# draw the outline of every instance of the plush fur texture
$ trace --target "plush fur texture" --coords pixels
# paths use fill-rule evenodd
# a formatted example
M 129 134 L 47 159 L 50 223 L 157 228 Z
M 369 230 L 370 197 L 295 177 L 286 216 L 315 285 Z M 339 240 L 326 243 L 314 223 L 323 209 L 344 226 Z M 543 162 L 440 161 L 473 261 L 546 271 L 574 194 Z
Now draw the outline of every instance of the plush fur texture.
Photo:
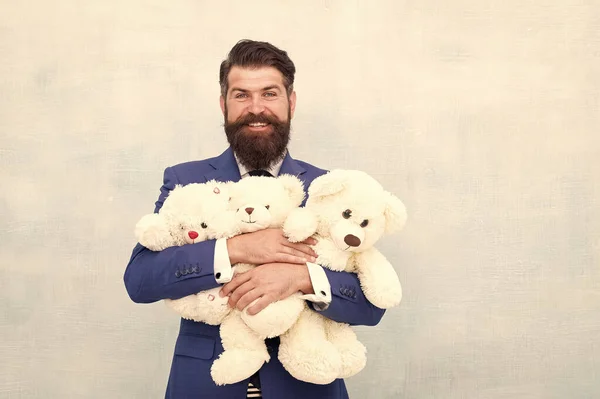
M 196 243 L 211 239 L 230 237 L 239 233 L 239 229 L 232 213 L 228 211 L 230 190 L 233 183 L 224 183 L 213 181 L 205 183 L 195 183 L 184 186 L 178 185 L 169 194 L 159 212 L 143 216 L 136 226 L 135 233 L 138 242 L 153 251 L 159 251 L 169 247 Z M 165 299 L 166 305 L 172 309 L 182 317 L 187 319 L 204 322 L 213 325 L 219 325 L 230 310 L 227 305 L 227 298 L 220 298 L 218 287 L 174 300 Z
M 406 210 L 401 201 L 387 191 L 374 179 L 364 172 L 347 170 L 335 170 L 314 180 L 308 190 L 309 196 L 305 208 L 296 210 L 288 217 L 283 230 L 292 242 L 300 242 L 312 235 L 319 241 L 314 247 L 318 255 L 317 263 L 332 270 L 353 272 L 357 273 L 364 293 L 371 303 L 381 308 L 387 308 L 397 305 L 401 301 L 402 292 L 399 280 L 391 264 L 372 246 L 385 234 L 389 234 L 402 228 L 406 221 Z M 296 378 L 318 384 L 327 384 L 338 378 L 353 376 L 365 367 L 366 361 L 366 349 L 359 341 L 349 325 L 335 322 L 307 309 L 300 317 L 298 322 L 288 332 L 281 336 L 279 358 L 286 370 Z M 327 354 L 325 360 L 317 354 Z
M 248 378 L 270 359 L 264 342 L 265 338 L 277 336 L 288 330 L 296 321 L 306 305 L 299 293 L 283 300 L 272 303 L 256 315 L 250 316 L 246 311 L 254 302 L 242 311 L 233 309 L 223 322 L 220 329 L 224 351 L 211 367 L 211 375 L 217 385 L 232 384 Z M 243 232 L 250 232 L 265 228 L 281 227 L 289 214 L 301 204 L 304 198 L 303 184 L 297 178 L 284 174 L 276 179 L 268 177 L 248 177 L 232 186 L 230 208 L 235 214 L 236 223 Z M 246 264 L 236 264 L 236 273 L 243 273 L 257 266 Z
M 252 232 L 267 228 L 281 227 L 290 212 L 301 204 L 304 198 L 303 183 L 294 176 L 283 175 L 277 178 L 261 177 L 249 177 L 236 183 L 218 183 L 213 181 L 206 183 L 177 186 L 169 195 L 159 213 L 144 216 L 136 226 L 136 236 L 141 244 L 152 250 L 158 251 L 171 246 L 176 246 Z M 277 336 L 288 330 L 296 321 L 306 305 L 299 293 L 283 300 L 271 304 L 254 316 L 249 315 L 246 310 L 231 309 L 227 304 L 228 298 L 219 298 L 219 287 L 175 300 L 164 301 L 182 317 L 214 325 L 219 325 L 224 351 L 211 367 L 211 375 L 217 385 L 232 384 L 250 377 L 270 358 L 264 342 L 264 338 Z M 236 264 L 233 273 L 244 273 L 257 266 L 246 264 Z

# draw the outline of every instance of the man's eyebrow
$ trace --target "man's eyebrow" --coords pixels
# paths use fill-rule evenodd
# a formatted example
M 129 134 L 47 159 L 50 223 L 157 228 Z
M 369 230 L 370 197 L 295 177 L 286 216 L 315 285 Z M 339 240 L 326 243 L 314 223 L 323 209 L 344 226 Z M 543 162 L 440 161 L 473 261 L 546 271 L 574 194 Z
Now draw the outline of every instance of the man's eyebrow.
M 262 89 L 264 91 L 272 90 L 275 89 L 281 91 L 281 88 L 279 86 L 275 85 L 270 85 L 272 86 L 268 86 Z
M 273 89 L 281 91 L 281 88 L 277 85 L 271 85 L 260 89 L 263 91 L 273 90 Z M 246 93 L 250 91 L 248 90 L 236 87 L 232 87 L 231 90 L 231 92 L 238 91 L 244 93 Z

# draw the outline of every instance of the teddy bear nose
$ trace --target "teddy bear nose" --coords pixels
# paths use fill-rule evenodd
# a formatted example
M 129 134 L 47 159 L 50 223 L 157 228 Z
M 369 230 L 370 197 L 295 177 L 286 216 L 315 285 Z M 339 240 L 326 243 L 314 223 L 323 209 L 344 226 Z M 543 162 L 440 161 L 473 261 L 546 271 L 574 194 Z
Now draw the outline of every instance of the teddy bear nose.
M 247 212 L 247 214 L 251 215 L 253 212 L 254 208 L 250 207 L 246 208 L 245 207 L 245 211 Z
M 194 231 L 190 231 L 189 230 L 188 235 L 191 239 L 196 239 L 198 237 L 198 233 Z
M 361 240 L 357 237 L 351 234 L 349 234 L 344 237 L 344 242 L 348 245 L 353 247 L 357 247 L 360 246 L 361 242 Z

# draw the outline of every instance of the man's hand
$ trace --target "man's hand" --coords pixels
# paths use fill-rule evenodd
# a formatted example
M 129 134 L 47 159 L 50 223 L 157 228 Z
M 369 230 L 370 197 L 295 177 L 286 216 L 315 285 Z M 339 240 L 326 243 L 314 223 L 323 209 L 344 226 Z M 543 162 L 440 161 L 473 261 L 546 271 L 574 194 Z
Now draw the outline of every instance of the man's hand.
M 291 243 L 283 234 L 283 229 L 266 229 L 255 232 L 239 235 L 227 240 L 227 248 L 232 266 L 233 265 L 240 262 L 260 265 L 279 262 L 286 263 L 303 264 L 316 261 L 316 253 L 308 246 L 317 244 L 315 239 L 309 238 L 301 243 Z
M 306 294 L 314 293 L 307 266 L 303 265 L 282 263 L 272 263 L 259 266 L 245 273 L 235 275 L 233 279 L 222 287 L 220 293 L 223 297 L 229 295 L 229 306 L 242 310 L 256 299 L 260 299 L 255 304 L 248 309 L 247 313 L 253 315 L 259 312 L 271 303 L 286 298 L 299 291 Z

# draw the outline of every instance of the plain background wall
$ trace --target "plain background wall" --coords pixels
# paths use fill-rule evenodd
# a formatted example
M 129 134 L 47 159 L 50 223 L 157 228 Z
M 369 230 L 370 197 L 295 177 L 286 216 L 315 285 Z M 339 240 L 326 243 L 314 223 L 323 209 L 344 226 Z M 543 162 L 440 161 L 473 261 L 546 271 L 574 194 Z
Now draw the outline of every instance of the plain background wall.
M 143 214 L 151 212 L 167 165 L 218 155 L 226 146 L 218 100 L 218 65 L 239 38 L 266 40 L 288 51 L 297 66 L 298 108 L 293 124 L 292 155 L 322 167 L 360 169 L 372 174 L 406 203 L 410 217 L 406 230 L 381 242 L 380 248 L 394 264 L 406 291 L 402 305 L 388 312 L 379 326 L 356 329 L 369 351 L 367 369 L 347 381 L 352 398 L 600 398 L 600 2 L 583 0 L 483 1 L 275 1 L 46 1 L 0 1 L 0 261 L 0 398 L 158 398 L 163 396 L 179 321 L 163 304 L 139 305 L 130 302 L 121 279 L 134 244 L 133 225 Z

